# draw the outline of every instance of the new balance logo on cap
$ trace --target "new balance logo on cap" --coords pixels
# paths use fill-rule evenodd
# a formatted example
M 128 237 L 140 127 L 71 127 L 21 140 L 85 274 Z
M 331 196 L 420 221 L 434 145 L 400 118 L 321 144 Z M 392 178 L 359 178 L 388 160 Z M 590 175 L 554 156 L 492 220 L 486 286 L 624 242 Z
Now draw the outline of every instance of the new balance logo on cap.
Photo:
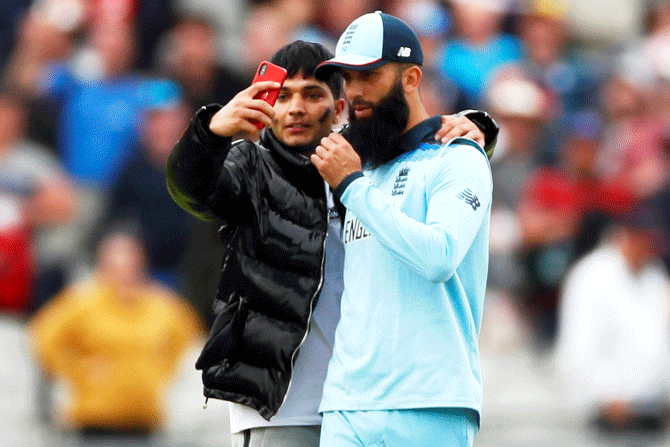
M 331 73 L 340 68 L 355 70 L 366 70 L 375 68 L 389 62 L 413 63 L 419 65 L 423 64 L 423 56 L 419 41 L 416 35 L 406 23 L 396 17 L 377 11 L 378 12 L 365 14 L 354 20 L 340 37 L 337 44 L 334 58 L 323 62 L 316 68 L 315 75 L 319 78 L 324 79 Z
M 411 48 L 407 47 L 400 47 L 399 52 L 398 50 L 397 56 L 402 57 L 406 57 L 404 58 L 410 57 L 411 53 Z

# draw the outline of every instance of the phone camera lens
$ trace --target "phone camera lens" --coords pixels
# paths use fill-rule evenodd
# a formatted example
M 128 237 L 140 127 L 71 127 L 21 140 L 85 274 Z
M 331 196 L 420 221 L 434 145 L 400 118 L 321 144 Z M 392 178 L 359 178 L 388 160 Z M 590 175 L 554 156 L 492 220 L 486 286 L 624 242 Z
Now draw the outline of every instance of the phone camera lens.
M 263 64 L 260 69 L 259 73 L 262 77 L 265 73 L 267 68 L 267 65 L 265 64 Z

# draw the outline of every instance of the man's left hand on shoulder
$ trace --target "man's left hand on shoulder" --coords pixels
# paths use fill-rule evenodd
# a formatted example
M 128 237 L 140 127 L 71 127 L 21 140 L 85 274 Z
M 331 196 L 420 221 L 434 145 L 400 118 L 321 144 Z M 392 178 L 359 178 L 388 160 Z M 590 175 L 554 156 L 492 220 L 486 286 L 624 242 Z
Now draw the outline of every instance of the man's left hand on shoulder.
M 334 189 L 349 175 L 362 170 L 362 166 L 360 157 L 348 141 L 343 136 L 338 133 L 331 133 L 329 136 L 322 138 L 321 143 L 311 156 L 311 160 L 326 182 Z

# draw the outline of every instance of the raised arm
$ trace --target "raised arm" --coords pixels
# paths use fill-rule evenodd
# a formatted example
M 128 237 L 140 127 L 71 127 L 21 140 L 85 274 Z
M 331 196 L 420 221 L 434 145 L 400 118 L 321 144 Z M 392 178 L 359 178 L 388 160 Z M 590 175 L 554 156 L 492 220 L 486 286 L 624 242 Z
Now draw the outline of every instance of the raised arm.
M 436 165 L 433 175 L 427 180 L 428 206 L 425 222 L 420 222 L 407 215 L 393 204 L 386 195 L 374 186 L 371 180 L 362 173 L 358 156 L 349 143 L 340 134 L 332 134 L 321 142 L 311 160 L 350 212 L 354 214 L 371 234 L 405 263 L 430 280 L 442 282 L 451 276 L 469 249 L 488 213 L 492 197 L 492 183 L 489 165 L 481 147 L 469 139 L 459 138 L 444 146 L 439 157 L 435 161 Z
M 227 191 L 240 191 L 240 166 L 233 163 L 227 166 L 223 164 L 231 149 L 232 137 L 241 132 L 252 132 L 257 130 L 254 120 L 270 126 L 274 111 L 264 100 L 254 99 L 255 95 L 265 89 L 274 88 L 279 84 L 269 81 L 257 83 L 240 92 L 225 106 L 213 105 L 202 107 L 196 114 L 170 154 L 166 169 L 167 187 L 174 200 L 184 209 L 199 218 L 210 221 L 215 218 L 212 205 L 213 196 L 221 179 L 228 179 L 234 187 Z

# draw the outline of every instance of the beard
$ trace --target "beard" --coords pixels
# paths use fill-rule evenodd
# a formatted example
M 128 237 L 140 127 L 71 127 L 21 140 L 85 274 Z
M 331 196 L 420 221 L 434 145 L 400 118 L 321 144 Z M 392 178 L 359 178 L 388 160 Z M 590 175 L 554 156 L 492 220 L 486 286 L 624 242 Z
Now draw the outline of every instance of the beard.
M 360 157 L 364 166 L 375 168 L 388 162 L 404 152 L 403 148 L 398 143 L 406 128 L 409 118 L 409 106 L 402 90 L 402 84 L 399 79 L 390 92 L 373 107 L 372 115 L 365 118 L 356 118 L 354 111 L 357 101 L 352 102 L 349 111 L 349 119 L 350 125 L 347 138 Z M 361 101 L 362 104 L 371 105 Z

